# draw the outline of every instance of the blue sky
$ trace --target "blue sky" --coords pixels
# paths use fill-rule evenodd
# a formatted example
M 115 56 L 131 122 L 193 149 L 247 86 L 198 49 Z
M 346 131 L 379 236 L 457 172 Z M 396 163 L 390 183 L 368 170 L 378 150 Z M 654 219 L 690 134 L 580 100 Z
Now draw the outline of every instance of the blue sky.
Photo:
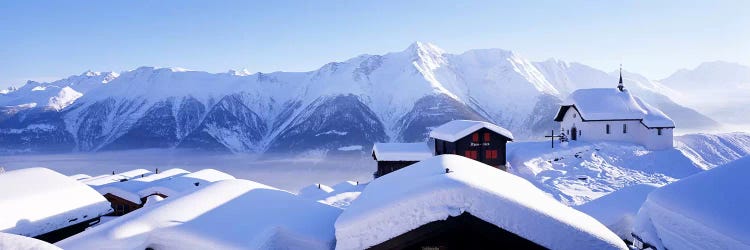
M 123 71 L 142 66 L 177 67 L 214 72 L 246 68 L 252 72 L 293 71 L 313 71 L 327 62 L 345 60 L 360 54 L 379 54 L 402 50 L 415 41 L 431 42 L 451 53 L 458 53 L 475 48 L 500 48 L 512 50 L 531 60 L 543 60 L 551 57 L 584 63 L 608 71 L 615 70 L 620 62 L 627 70 L 641 73 L 653 79 L 663 78 L 681 68 L 692 68 L 705 61 L 722 60 L 750 65 L 750 1 L 456 1 L 281 1 L 0 1 L 0 87 L 17 86 L 29 79 L 48 81 L 91 70 L 96 71 Z

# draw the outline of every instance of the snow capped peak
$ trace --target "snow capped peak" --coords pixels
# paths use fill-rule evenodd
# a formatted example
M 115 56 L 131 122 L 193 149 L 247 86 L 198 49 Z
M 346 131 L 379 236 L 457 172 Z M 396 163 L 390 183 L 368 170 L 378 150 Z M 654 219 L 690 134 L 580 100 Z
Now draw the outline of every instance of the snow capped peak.
M 89 70 L 88 70 L 84 72 L 79 76 L 87 76 L 89 77 L 101 75 L 101 72 L 96 72 Z
M 445 53 L 445 51 L 437 46 L 431 43 L 425 43 L 418 41 L 416 41 L 410 45 L 405 51 L 410 52 L 421 53 L 426 54 L 441 55 Z

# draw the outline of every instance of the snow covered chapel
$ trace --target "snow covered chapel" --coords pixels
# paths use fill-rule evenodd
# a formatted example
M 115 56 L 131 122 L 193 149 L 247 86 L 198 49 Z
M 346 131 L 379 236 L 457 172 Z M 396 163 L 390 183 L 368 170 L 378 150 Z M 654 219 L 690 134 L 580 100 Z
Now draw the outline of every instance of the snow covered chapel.
M 560 123 L 562 133 L 570 140 L 593 141 L 619 141 L 639 144 L 651 150 L 659 150 L 673 148 L 673 130 L 675 126 L 673 120 L 661 111 L 645 102 L 638 97 L 634 96 L 624 87 L 621 72 L 620 73 L 619 85 L 615 88 L 603 88 L 581 89 L 575 91 L 563 102 L 556 115 L 554 120 Z

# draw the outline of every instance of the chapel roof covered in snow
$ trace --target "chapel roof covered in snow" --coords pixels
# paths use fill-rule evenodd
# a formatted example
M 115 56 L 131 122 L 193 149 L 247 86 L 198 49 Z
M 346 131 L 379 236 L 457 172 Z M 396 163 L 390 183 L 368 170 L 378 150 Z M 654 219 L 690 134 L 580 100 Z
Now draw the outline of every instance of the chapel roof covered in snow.
M 251 181 L 234 179 L 221 181 L 194 192 L 159 202 L 159 206 L 148 206 L 55 244 L 65 249 L 100 249 L 103 245 L 110 249 L 143 249 L 150 247 L 157 249 L 331 249 L 335 243 L 333 223 L 342 210 L 328 205 L 298 197 L 291 193 Z
M 508 130 L 492 123 L 482 121 L 466 120 L 453 120 L 435 128 L 430 132 L 429 137 L 451 142 L 454 142 L 482 128 L 486 128 L 506 137 L 511 140 L 513 140 L 513 134 Z
M 378 161 L 421 161 L 434 155 L 425 142 L 421 142 L 419 143 L 375 143 L 372 151 Z
M 747 193 L 750 188 L 750 182 L 746 181 L 750 173 L 750 157 L 745 157 L 733 162 L 685 178 L 657 189 L 650 193 L 640 209 L 633 232 L 645 242 L 656 246 L 660 249 L 750 249 L 750 218 L 747 214 L 750 209 L 750 199 Z
M 524 179 L 464 157 L 453 155 L 442 155 L 430 158 L 372 181 L 361 194 L 339 217 L 336 222 L 337 249 L 363 249 L 380 244 L 431 222 L 444 220 L 451 216 L 458 216 L 466 212 L 480 219 L 547 248 L 558 249 L 626 249 L 623 241 L 596 220 L 556 201 Z
M 98 193 L 90 187 L 69 177 L 45 168 L 28 168 L 0 173 L 0 232 L 12 233 L 27 236 L 35 236 L 63 228 L 98 217 L 111 211 L 110 204 Z
M 674 128 L 675 125 L 672 119 L 658 109 L 648 104 L 641 99 L 631 94 L 629 90 L 620 91 L 614 88 L 591 88 L 589 89 L 580 89 L 575 91 L 564 101 L 555 117 L 555 121 L 562 121 L 565 114 L 570 108 L 576 109 L 580 114 L 582 120 L 587 121 L 633 120 L 640 120 L 646 127 L 653 128 Z

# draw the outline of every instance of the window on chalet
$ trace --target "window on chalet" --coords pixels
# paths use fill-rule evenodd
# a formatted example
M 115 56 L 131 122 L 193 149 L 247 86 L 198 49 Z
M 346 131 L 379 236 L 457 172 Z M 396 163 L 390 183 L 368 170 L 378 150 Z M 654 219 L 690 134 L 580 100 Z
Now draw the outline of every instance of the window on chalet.
M 623 124 L 623 134 L 627 133 L 627 124 Z
M 497 159 L 498 157 L 498 151 L 496 150 L 486 150 L 485 153 L 485 158 L 488 159 Z
M 662 129 L 660 128 L 657 129 L 657 133 L 660 137 L 662 134 Z
M 478 133 L 474 133 L 473 135 L 472 133 L 472 142 L 479 142 L 479 135 Z
M 606 124 L 606 126 L 605 130 L 606 134 L 610 134 L 610 125 L 608 124 Z
M 475 150 L 466 150 L 464 156 L 471 159 L 475 159 L 476 161 L 477 157 L 477 151 Z
M 490 142 L 491 137 L 490 134 L 491 133 L 485 132 L 484 135 L 484 142 Z

